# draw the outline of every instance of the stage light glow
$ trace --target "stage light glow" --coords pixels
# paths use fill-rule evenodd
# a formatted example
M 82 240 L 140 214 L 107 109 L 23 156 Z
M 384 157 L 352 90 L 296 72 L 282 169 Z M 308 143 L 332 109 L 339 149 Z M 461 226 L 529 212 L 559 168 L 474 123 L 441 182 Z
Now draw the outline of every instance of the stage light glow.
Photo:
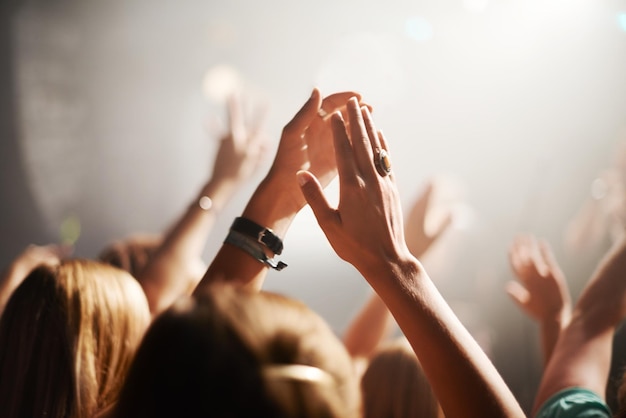
M 434 30 L 432 24 L 426 19 L 422 17 L 417 16 L 415 17 L 408 18 L 405 24 L 405 31 L 407 36 L 412 39 L 416 41 L 421 42 L 427 41 L 433 38 L 434 34 Z
M 202 82 L 204 95 L 209 100 L 214 100 L 218 102 L 224 102 L 228 97 L 242 89 L 243 82 L 237 70 L 229 65 L 221 64 L 211 68 L 206 72 Z
M 623 12 L 618 15 L 618 22 L 621 29 L 626 32 L 626 12 Z
M 463 4 L 466 9 L 471 12 L 476 13 L 480 13 L 484 11 L 487 7 L 489 2 L 489 0 L 463 0 Z

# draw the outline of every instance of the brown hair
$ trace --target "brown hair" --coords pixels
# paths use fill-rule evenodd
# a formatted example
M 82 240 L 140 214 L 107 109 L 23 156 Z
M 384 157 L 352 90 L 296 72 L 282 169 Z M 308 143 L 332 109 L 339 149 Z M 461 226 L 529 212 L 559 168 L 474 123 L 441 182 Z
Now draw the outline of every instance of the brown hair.
M 193 298 L 183 299 L 156 319 L 146 334 L 121 393 L 116 412 L 116 417 L 153 416 L 235 417 L 263 416 L 274 417 L 354 417 L 360 415 L 360 398 L 358 385 L 348 353 L 324 321 L 303 304 L 275 294 L 251 292 L 220 284 Z M 293 367 L 317 372 L 312 377 L 291 373 Z
M 111 405 L 115 401 L 137 345 L 150 319 L 147 301 L 138 283 L 127 273 L 113 267 L 87 260 L 67 260 L 56 266 L 41 266 L 33 270 L 11 296 L 0 321 L 0 406 L 5 418 L 31 416 L 61 417 L 66 418 L 90 417 Z
M 407 418 L 414 417 L 435 418 L 443 416 L 437 400 L 416 356 L 406 339 L 402 338 L 386 345 L 373 356 L 361 382 L 364 414 L 364 418 Z

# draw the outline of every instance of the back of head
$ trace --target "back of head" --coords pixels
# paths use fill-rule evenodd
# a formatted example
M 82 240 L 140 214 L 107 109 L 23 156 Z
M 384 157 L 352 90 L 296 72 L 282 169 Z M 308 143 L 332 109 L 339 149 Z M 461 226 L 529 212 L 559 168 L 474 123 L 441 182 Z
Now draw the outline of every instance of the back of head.
M 103 249 L 98 258 L 104 263 L 112 265 L 128 272 L 136 278 L 147 264 L 161 244 L 163 240 L 162 235 L 141 234 L 137 234 L 122 240 L 114 242 Z
M 68 260 L 57 266 L 41 266 L 32 271 L 12 295 L 0 320 L 0 409 L 5 417 L 41 416 L 52 417 L 79 417 L 90 416 L 115 401 L 137 345 L 149 320 L 149 313 L 145 296 L 137 283 L 130 275 L 116 268 L 92 261 Z
M 415 354 L 406 340 L 402 338 L 391 343 L 380 349 L 371 360 L 361 382 L 363 401 L 364 418 L 409 418 L 413 417 L 436 418 L 442 416 L 438 402 Z
M 197 297 L 182 300 L 156 319 L 146 334 L 132 366 L 118 404 L 116 417 L 156 417 L 160 416 L 195 417 L 352 417 L 358 415 L 360 406 L 358 387 L 348 354 L 323 320 L 302 304 L 281 296 L 267 293 L 253 293 L 227 286 L 215 286 Z

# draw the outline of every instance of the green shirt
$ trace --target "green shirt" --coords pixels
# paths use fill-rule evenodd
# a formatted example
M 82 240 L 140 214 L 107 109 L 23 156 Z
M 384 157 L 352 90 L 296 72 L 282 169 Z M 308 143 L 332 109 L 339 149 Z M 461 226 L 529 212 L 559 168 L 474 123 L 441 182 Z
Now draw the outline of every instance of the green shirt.
M 612 413 L 602 398 L 592 391 L 581 388 L 573 387 L 561 391 L 557 393 L 550 398 L 542 405 L 535 418 L 612 418 Z

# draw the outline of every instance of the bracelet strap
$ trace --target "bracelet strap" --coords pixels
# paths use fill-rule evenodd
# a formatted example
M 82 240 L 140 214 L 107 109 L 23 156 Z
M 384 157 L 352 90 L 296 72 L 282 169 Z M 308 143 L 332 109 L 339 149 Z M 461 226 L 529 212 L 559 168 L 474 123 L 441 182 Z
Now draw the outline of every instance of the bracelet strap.
M 264 245 L 277 255 L 281 255 L 283 248 L 283 241 L 270 229 L 264 227 L 244 217 L 237 217 L 231 226 L 231 230 L 243 234 Z
M 248 253 L 249 255 L 273 269 L 279 271 L 287 267 L 286 263 L 268 257 L 258 243 L 247 236 L 234 230 L 230 230 L 224 242 L 235 246 Z

